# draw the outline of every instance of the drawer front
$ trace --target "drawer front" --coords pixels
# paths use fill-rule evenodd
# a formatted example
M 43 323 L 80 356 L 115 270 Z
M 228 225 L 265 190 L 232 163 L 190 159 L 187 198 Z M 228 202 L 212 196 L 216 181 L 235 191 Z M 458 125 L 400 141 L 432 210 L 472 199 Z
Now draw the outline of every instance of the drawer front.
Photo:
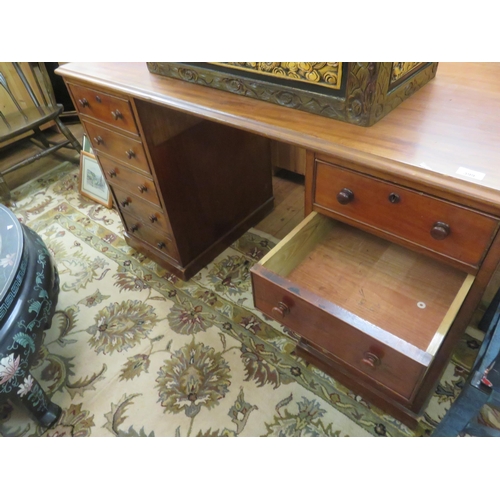
M 68 86 L 73 96 L 77 109 L 80 114 L 88 116 L 104 122 L 112 126 L 138 135 L 138 131 L 129 101 L 126 99 L 114 96 L 95 90 L 77 85 L 69 84 Z
M 178 261 L 178 255 L 174 244 L 169 234 L 159 230 L 146 224 L 142 221 L 124 212 L 123 216 L 127 230 L 131 234 L 142 241 L 147 243 L 162 253 Z
M 141 142 L 86 121 L 82 121 L 87 132 L 93 148 L 96 154 L 102 152 L 127 165 L 134 169 L 148 173 L 150 173 L 147 159 Z
M 493 218 L 430 196 L 336 166 L 317 161 L 313 199 L 314 206 L 372 227 L 474 267 L 478 267 L 498 227 L 498 221 Z
M 290 328 L 303 338 L 316 345 L 356 376 L 363 374 L 366 382 L 386 392 L 394 392 L 409 401 L 417 388 L 427 368 L 426 364 L 410 358 L 364 333 L 351 324 L 346 323 L 320 307 L 314 305 L 291 292 L 287 287 L 293 284 L 274 274 L 265 275 L 270 272 L 257 264 L 251 271 L 255 306 L 264 313 Z M 282 316 L 283 309 L 287 310 Z
M 111 183 L 156 205 L 160 208 L 160 204 L 159 197 L 156 191 L 155 185 L 152 179 L 117 163 L 101 155 L 99 159 L 107 180 Z
M 159 207 L 153 205 L 145 201 L 139 197 L 121 189 L 111 183 L 110 186 L 115 197 L 120 210 L 124 216 L 128 214 L 149 224 L 153 227 L 158 227 L 159 230 L 172 235 L 172 232 L 168 218 Z

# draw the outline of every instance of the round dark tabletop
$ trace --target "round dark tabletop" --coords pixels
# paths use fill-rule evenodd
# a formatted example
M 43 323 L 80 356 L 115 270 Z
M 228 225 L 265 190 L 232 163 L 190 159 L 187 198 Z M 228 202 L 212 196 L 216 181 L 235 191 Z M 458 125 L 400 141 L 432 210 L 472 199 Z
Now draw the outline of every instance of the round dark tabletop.
M 10 288 L 20 264 L 23 252 L 23 233 L 21 225 L 14 214 L 4 205 L 0 204 L 0 302 L 1 304 Z

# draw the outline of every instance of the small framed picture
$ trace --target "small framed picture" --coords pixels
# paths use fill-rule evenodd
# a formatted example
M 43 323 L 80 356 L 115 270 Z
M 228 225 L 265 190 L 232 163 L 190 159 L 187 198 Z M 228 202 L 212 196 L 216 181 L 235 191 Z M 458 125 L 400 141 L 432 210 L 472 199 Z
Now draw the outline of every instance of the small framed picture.
M 93 149 L 92 149 L 90 141 L 86 134 L 83 135 L 82 147 L 82 151 L 86 152 L 92 155 L 94 155 Z
M 80 160 L 80 193 L 86 197 L 94 201 L 103 205 L 108 208 L 112 208 L 112 197 L 104 176 L 100 167 L 95 157 L 82 150 Z

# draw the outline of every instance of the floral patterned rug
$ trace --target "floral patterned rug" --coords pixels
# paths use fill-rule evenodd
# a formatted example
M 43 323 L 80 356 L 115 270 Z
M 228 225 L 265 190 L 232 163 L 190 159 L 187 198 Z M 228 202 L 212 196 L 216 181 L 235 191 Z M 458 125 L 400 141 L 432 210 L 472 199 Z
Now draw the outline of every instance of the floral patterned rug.
M 63 413 L 57 425 L 48 430 L 38 427 L 19 409 L 7 403 L 0 405 L 0 435 L 5 436 L 396 436 L 417 436 L 429 434 L 459 393 L 481 343 L 481 332 L 470 326 L 455 352 L 417 430 L 413 431 L 294 355 L 294 333 L 256 311 L 253 306 L 249 270 L 278 241 L 256 230 L 249 231 L 188 282 L 184 282 L 127 246 L 122 236 L 122 226 L 117 212 L 95 204 L 78 194 L 78 169 L 66 161 L 54 171 L 14 191 L 15 204 L 12 209 L 20 220 L 39 234 L 56 260 L 61 280 L 61 290 L 57 309 L 51 329 L 47 331 L 33 373 L 55 403 L 62 407 Z

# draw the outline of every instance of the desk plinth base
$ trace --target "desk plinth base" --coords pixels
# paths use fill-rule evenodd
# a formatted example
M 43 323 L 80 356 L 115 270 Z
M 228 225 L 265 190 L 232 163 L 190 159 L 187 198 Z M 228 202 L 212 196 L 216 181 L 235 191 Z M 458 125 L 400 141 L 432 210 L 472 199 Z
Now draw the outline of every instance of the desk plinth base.
M 381 410 L 393 416 L 409 428 L 415 430 L 419 425 L 418 415 L 399 405 L 391 402 L 380 396 L 378 392 L 366 386 L 359 382 L 350 375 L 345 373 L 343 369 L 307 343 L 301 341 L 295 348 L 295 354 L 303 359 L 307 362 L 315 366 L 330 376 L 356 393 L 366 398 Z

